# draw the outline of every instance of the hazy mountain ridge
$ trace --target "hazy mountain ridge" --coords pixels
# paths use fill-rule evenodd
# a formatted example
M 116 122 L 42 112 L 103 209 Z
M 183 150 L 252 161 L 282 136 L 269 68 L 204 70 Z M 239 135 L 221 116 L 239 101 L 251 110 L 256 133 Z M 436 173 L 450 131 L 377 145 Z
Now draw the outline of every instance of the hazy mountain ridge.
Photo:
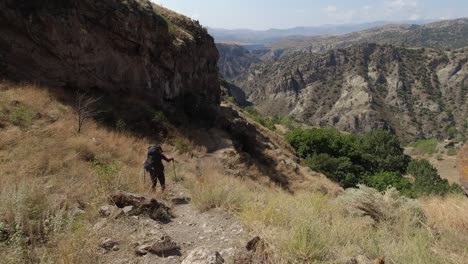
M 424 25 L 408 24 L 393 24 L 376 27 L 361 31 L 337 36 L 316 36 L 312 37 L 300 36 L 293 37 L 272 45 L 272 49 L 293 49 L 291 50 L 304 49 L 313 52 L 324 52 L 331 49 L 348 47 L 355 44 L 369 42 L 383 44 L 414 46 L 437 48 L 447 48 L 456 49 L 468 46 L 468 18 L 461 18 L 461 19 L 441 21 Z
M 308 27 L 297 27 L 285 29 L 252 30 L 248 29 L 233 29 L 211 28 L 208 29 L 210 34 L 214 37 L 216 42 L 221 43 L 234 43 L 248 46 L 254 44 L 257 46 L 267 46 L 292 36 L 306 36 L 329 35 L 335 35 L 344 34 L 367 29 L 379 26 L 381 26 L 392 23 L 387 21 L 376 21 L 372 22 L 355 24 L 347 24 L 327 25 Z M 414 24 L 423 24 L 434 21 L 432 20 L 423 20 L 419 21 L 410 21 Z

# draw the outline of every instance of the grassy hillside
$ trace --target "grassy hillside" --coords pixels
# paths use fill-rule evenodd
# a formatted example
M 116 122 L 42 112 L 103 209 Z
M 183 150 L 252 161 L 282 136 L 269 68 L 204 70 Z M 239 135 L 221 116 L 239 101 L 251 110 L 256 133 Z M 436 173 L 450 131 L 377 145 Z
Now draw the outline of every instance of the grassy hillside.
M 369 188 L 351 189 L 341 194 L 323 188 L 291 191 L 269 184 L 261 184 L 255 178 L 245 177 L 252 168 L 234 155 L 228 153 L 227 160 L 216 158 L 204 148 L 193 143 L 174 129 L 164 148 L 181 150 L 173 153 L 182 162 L 176 166 L 180 177 L 176 182 L 171 180 L 169 186 L 181 184 L 190 190 L 193 203 L 201 212 L 221 207 L 235 215 L 253 235 L 259 235 L 265 243 L 253 257 L 255 263 L 262 259 L 267 263 L 346 263 L 358 255 L 365 255 L 373 259 L 384 255 L 388 263 L 464 263 L 467 253 L 468 223 L 464 214 L 468 209 L 468 201 L 460 196 L 449 196 L 445 198 L 423 198 L 419 200 L 409 200 L 390 190 L 383 194 Z M 116 126 L 106 127 L 91 120 L 86 123 L 81 134 L 76 133 L 76 121 L 73 106 L 66 103 L 70 95 L 54 89 L 50 90 L 30 85 L 16 85 L 3 82 L 0 87 L 0 210 L 0 263 L 101 263 L 102 257 L 97 246 L 103 234 L 92 227 L 98 222 L 98 208 L 106 202 L 108 194 L 118 190 L 147 194 L 148 190 L 141 176 L 141 165 L 149 139 L 138 137 Z M 237 177 L 227 171 L 238 168 Z M 197 130 L 192 129 L 191 134 L 197 134 Z M 182 152 L 193 153 L 186 156 Z

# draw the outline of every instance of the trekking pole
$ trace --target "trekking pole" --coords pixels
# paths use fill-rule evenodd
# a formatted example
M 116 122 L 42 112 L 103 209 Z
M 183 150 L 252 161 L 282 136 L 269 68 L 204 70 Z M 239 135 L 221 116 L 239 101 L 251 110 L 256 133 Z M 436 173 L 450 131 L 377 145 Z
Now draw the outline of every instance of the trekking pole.
M 175 166 L 175 162 L 176 161 L 172 160 L 174 173 L 174 178 L 177 183 L 177 178 Z
M 143 174 L 142 172 L 143 178 L 144 186 L 145 184 L 146 172 L 144 168 L 143 169 Z

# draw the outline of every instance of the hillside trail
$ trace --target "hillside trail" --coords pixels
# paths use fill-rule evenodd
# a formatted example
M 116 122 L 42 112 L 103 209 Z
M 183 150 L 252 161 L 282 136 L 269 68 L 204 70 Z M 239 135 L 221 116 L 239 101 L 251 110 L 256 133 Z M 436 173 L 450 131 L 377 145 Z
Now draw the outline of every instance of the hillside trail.
M 131 216 L 124 213 L 119 213 L 117 218 L 109 217 L 101 219 L 94 228 L 99 231 L 101 241 L 108 239 L 118 242 L 118 247 L 114 250 L 102 250 L 100 263 L 181 263 L 192 250 L 203 247 L 219 252 L 225 261 L 224 263 L 233 263 L 235 257 L 243 252 L 250 237 L 245 228 L 235 216 L 223 210 L 218 208 L 203 212 L 197 209 L 192 203 L 188 190 L 179 182 L 168 179 L 166 194 L 161 195 L 159 185 L 156 193 L 149 196 L 160 201 L 166 201 L 171 207 L 171 212 L 174 218 L 168 223 L 161 223 L 153 220 L 146 216 Z M 138 256 L 137 249 L 146 244 L 150 245 L 168 235 L 180 248 L 180 254 L 166 257 L 162 257 L 148 252 L 142 256 Z M 203 157 L 202 164 L 211 164 L 216 161 L 216 157 Z M 168 164 L 166 172 L 170 172 L 173 164 Z M 199 168 L 196 163 L 194 167 Z

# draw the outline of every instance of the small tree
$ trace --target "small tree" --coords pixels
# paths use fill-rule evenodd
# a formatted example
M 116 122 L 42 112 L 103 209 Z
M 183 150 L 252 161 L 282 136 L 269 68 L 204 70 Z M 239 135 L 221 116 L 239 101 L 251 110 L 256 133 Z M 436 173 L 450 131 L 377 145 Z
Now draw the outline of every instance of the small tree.
M 86 120 L 95 116 L 99 113 L 96 108 L 96 104 L 99 100 L 99 98 L 96 98 L 84 92 L 77 92 L 75 100 L 75 112 L 78 124 L 77 125 L 77 132 L 80 133 L 84 124 Z

